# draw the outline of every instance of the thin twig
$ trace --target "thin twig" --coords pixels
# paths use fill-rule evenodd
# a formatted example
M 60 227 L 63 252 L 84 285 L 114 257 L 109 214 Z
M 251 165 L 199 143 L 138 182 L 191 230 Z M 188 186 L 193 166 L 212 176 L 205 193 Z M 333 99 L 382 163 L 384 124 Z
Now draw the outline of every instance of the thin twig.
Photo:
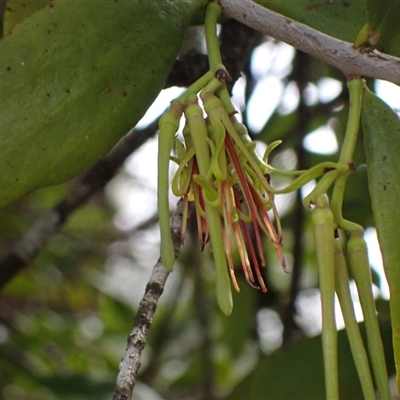
M 285 42 L 337 68 L 344 73 L 346 77 L 362 76 L 387 80 L 400 85 L 400 58 L 385 54 L 375 50 L 368 52 L 362 52 L 353 48 L 352 44 L 327 35 L 309 26 L 291 19 L 268 9 L 250 0 L 218 0 L 223 8 L 224 14 L 268 35 Z
M 130 400 L 136 381 L 136 377 L 141 364 L 141 355 L 146 343 L 147 334 L 151 325 L 153 316 L 157 307 L 158 301 L 164 289 L 165 284 L 170 272 L 164 267 L 160 259 L 154 267 L 146 288 L 145 293 L 140 303 L 134 322 L 134 326 L 128 338 L 128 342 L 126 350 L 120 364 L 119 373 L 117 377 L 115 392 L 114 391 L 113 400 Z M 177 206 L 176 210 L 171 219 L 171 230 L 174 244 L 175 256 L 179 255 L 181 243 L 181 233 L 183 212 L 183 200 L 179 200 Z
M 105 185 L 115 174 L 118 169 L 130 154 L 136 150 L 151 137 L 154 136 L 158 128 L 158 119 L 142 130 L 136 130 L 132 129 L 126 136 L 121 139 L 109 153 L 85 173 L 81 177 L 78 181 L 71 189 L 64 199 L 60 202 L 50 211 L 39 218 L 13 247 L 11 251 L 3 257 L 0 263 L 0 290 L 14 277 L 24 268 L 30 264 L 41 249 L 45 246 L 48 241 L 65 223 L 71 213 L 88 200 L 88 198 Z
M 157 331 L 153 331 L 151 343 L 152 347 L 152 354 L 150 362 L 141 368 L 141 373 L 140 375 L 141 381 L 146 383 L 147 385 L 152 386 L 153 382 L 157 379 L 159 371 L 164 360 L 165 350 L 172 340 L 176 340 L 176 337 L 174 336 L 176 325 L 173 318 L 179 305 L 183 288 L 186 287 L 186 281 L 183 276 L 183 274 L 179 274 L 175 279 L 173 287 L 169 289 L 170 291 L 170 297 L 167 304 L 163 306 L 162 314 L 158 313 Z

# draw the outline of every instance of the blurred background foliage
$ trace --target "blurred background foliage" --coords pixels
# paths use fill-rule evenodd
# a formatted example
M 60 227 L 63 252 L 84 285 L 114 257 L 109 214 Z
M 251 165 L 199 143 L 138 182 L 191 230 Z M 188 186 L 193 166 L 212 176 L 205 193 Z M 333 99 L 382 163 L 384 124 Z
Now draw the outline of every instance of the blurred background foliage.
M 111 399 L 120 360 L 123 354 L 136 310 L 153 266 L 157 262 L 159 241 L 155 194 L 156 140 L 150 139 L 129 158 L 113 180 L 70 217 L 62 230 L 53 237 L 32 264 L 3 289 L 0 299 L 0 399 L 75 399 Z M 201 254 L 195 235 L 194 225 L 161 298 L 145 349 L 134 397 L 139 399 L 320 399 L 324 397 L 323 363 L 321 350 L 318 281 L 309 213 L 302 206 L 303 191 L 277 198 L 284 229 L 284 249 L 291 271 L 288 276 L 282 272 L 271 244 L 265 243 L 268 265 L 263 271 L 268 289 L 266 295 L 249 287 L 244 280 L 237 260 L 241 292 L 234 295 L 234 312 L 228 319 L 218 310 L 214 290 L 214 272 L 208 248 Z M 273 153 L 269 163 L 283 169 L 307 169 L 319 162 L 337 159 L 337 147 L 327 144 L 334 136 L 339 144 L 345 127 L 347 92 L 344 76 L 325 64 L 272 39 L 251 32 L 250 58 L 243 60 L 242 76 L 233 88 L 234 101 L 242 118 L 259 146 L 280 139 L 284 141 Z M 64 185 L 38 190 L 0 211 L 0 255 L 6 256 L 14 244 L 34 222 L 63 198 L 75 182 L 71 181 Z M 355 160 L 357 168 L 347 186 L 344 215 L 367 228 L 373 225 L 361 136 Z M 339 336 L 340 383 L 342 399 L 361 399 L 362 395 L 344 330 Z M 394 375 L 388 301 L 382 294 L 382 277 L 374 273 L 378 307 L 389 372 Z M 199 52 L 204 51 L 202 30 L 194 28 L 184 45 L 187 50 L 195 48 L 196 66 L 202 65 Z M 272 185 L 281 186 L 285 182 L 273 176 Z M 322 140 L 311 133 L 323 127 Z M 153 112 L 146 120 L 156 118 Z M 320 150 L 311 145 L 316 141 Z

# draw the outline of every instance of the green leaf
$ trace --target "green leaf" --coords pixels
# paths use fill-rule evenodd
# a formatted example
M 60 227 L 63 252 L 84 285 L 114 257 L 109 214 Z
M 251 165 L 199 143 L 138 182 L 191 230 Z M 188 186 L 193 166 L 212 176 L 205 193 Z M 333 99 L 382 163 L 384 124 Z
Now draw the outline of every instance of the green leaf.
M 395 1 L 393 0 L 378 1 L 374 0 L 364 0 L 367 13 L 368 21 L 369 25 L 372 30 L 376 30 L 386 17 L 387 17 L 389 12 Z
M 399 238 L 400 216 L 398 209 L 400 202 L 400 164 L 398 160 L 400 152 L 400 123 L 398 115 L 385 103 L 366 88 L 364 95 L 362 115 L 362 121 L 367 163 L 370 194 L 377 232 L 383 259 L 384 267 L 390 290 L 391 296 L 390 300 L 393 332 L 393 339 L 396 363 L 400 364 L 400 253 Z
M 383 52 L 399 55 L 400 51 L 400 31 L 397 29 L 400 22 L 400 2 L 395 0 L 380 1 L 372 0 L 365 0 L 369 26 L 371 30 L 371 33 L 380 35 L 379 41 L 376 46 L 376 48 Z
M 5 10 L 3 24 L 4 24 L 2 33 L 5 36 L 12 33 L 12 28 L 38 10 L 49 4 L 52 1 L 48 0 L 26 0 L 22 2 L 17 0 L 7 1 L 7 6 Z
M 206 4 L 206 0 L 194 2 L 188 0 L 128 1 L 119 2 L 108 0 L 102 3 L 82 1 L 73 4 L 56 1 L 34 13 L 13 28 L 12 33 L 0 41 L 0 80 L 2 89 L 0 93 L 0 207 L 29 192 L 41 187 L 60 183 L 80 173 L 102 157 L 139 120 L 160 90 L 179 50 L 183 34 L 195 13 Z

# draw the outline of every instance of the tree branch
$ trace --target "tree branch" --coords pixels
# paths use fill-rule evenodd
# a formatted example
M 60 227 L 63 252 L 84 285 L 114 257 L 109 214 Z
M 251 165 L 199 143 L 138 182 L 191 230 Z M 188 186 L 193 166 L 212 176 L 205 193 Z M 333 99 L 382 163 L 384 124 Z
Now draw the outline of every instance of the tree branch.
M 140 303 L 134 322 L 134 326 L 128 338 L 128 342 L 126 350 L 120 364 L 120 370 L 117 379 L 113 400 L 131 400 L 132 393 L 136 382 L 136 377 L 141 364 L 141 355 L 146 343 L 146 338 L 160 297 L 163 291 L 169 272 L 159 260 L 154 267 L 148 283 L 146 287 L 145 293 Z M 181 234 L 183 211 L 183 199 L 178 201 L 176 210 L 171 219 L 171 230 L 174 244 L 175 256 L 179 255 L 181 243 Z
M 352 44 L 327 35 L 302 23 L 298 22 L 268 9 L 250 0 L 218 0 L 223 9 L 224 14 L 268 35 L 285 42 L 335 67 L 344 73 L 347 78 L 354 76 L 362 76 L 387 80 L 400 85 L 400 58 L 385 54 L 375 50 L 368 52 L 362 52 L 353 48 Z

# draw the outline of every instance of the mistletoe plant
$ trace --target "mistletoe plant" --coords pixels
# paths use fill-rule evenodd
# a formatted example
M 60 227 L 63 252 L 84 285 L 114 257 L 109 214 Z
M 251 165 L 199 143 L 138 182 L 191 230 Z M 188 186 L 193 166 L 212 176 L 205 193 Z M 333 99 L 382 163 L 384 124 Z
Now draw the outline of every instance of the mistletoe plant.
M 65 182 L 101 160 L 83 179 L 81 185 L 31 229 L 0 263 L 0 288 L 27 266 L 52 235 L 59 230 L 71 212 L 109 179 L 123 160 L 114 153 L 106 159 L 102 158 L 139 120 L 162 88 L 179 51 L 185 31 L 206 6 L 206 38 L 210 69 L 174 101 L 160 121 L 158 195 L 161 235 L 161 260 L 171 271 L 176 257 L 170 231 L 169 184 L 169 163 L 178 164 L 172 183 L 172 192 L 182 199 L 182 244 L 185 240 L 188 216 L 193 212 L 197 221 L 199 244 L 202 249 L 210 245 L 215 262 L 217 300 L 224 314 L 230 315 L 233 307 L 231 285 L 239 292 L 233 261 L 238 253 L 247 283 L 263 292 L 267 291 L 262 272 L 265 263 L 263 236 L 271 241 L 283 270 L 287 272 L 283 249 L 283 232 L 274 199 L 278 195 L 299 190 L 310 181 L 317 180 L 316 186 L 304 199 L 304 206 L 310 211 L 314 229 L 322 307 L 322 331 L 327 399 L 338 399 L 337 328 L 335 322 L 335 293 L 339 299 L 353 356 L 365 398 L 390 399 L 388 380 L 372 291 L 371 277 L 362 226 L 344 218 L 342 210 L 347 179 L 355 168 L 353 161 L 357 137 L 362 124 L 372 207 L 389 287 L 395 362 L 400 363 L 400 252 L 399 239 L 400 213 L 396 212 L 400 199 L 399 183 L 400 125 L 398 115 L 368 89 L 363 77 L 382 78 L 400 85 L 400 32 L 398 28 L 399 1 L 339 1 L 207 0 L 106 1 L 101 3 L 82 1 L 75 5 L 59 0 L 29 1 L 9 0 L 0 27 L 0 102 L 0 208 L 5 207 L 36 189 Z M 270 143 L 263 155 L 258 154 L 245 126 L 238 121 L 225 83 L 231 79 L 219 53 L 216 26 L 222 7 L 224 14 L 326 62 L 343 72 L 348 79 L 349 107 L 347 126 L 338 160 L 321 163 L 307 170 L 285 171 L 270 165 L 269 157 L 280 141 Z M 145 339 L 163 284 L 157 281 L 146 293 L 133 332 L 130 336 L 117 387 L 133 388 Z M 349 274 L 356 283 L 363 311 L 367 336 L 367 346 L 361 338 L 349 290 Z M 269 179 L 277 175 L 291 177 L 291 182 L 283 189 L 275 189 Z M 184 132 L 177 134 L 182 115 L 185 119 Z M 4 229 L 7 249 L 9 243 L 7 222 Z M 169 273 L 158 263 L 165 276 Z M 119 398 L 130 398 L 124 393 Z
M 321 163 L 307 170 L 287 172 L 275 168 L 268 163 L 268 156 L 281 141 L 271 143 L 263 156 L 259 155 L 243 124 L 238 122 L 226 86 L 229 75 L 221 60 L 215 26 L 221 13 L 221 5 L 211 2 L 207 8 L 205 28 L 210 70 L 175 100 L 160 121 L 158 194 L 161 234 L 161 260 L 167 268 L 172 269 L 175 257 L 169 222 L 169 163 L 171 158 L 178 166 L 172 184 L 172 192 L 184 200 L 183 213 L 182 242 L 184 243 L 190 204 L 194 204 L 199 242 L 202 250 L 210 240 L 216 271 L 216 289 L 218 302 L 222 311 L 229 316 L 233 307 L 229 274 L 234 289 L 240 290 L 235 277 L 232 255 L 236 245 L 246 280 L 252 287 L 267 291 L 260 268 L 265 264 L 261 234 L 265 234 L 272 243 L 284 271 L 288 273 L 282 249 L 282 230 L 274 199 L 275 195 L 296 191 L 312 180 L 320 178 L 315 187 L 303 200 L 304 206 L 311 209 L 318 265 L 322 307 L 322 333 L 327 399 L 339 399 L 337 348 L 337 332 L 335 320 L 335 292 L 339 299 L 345 322 L 353 356 L 365 398 L 375 398 L 374 381 L 381 399 L 390 399 L 390 395 L 382 342 L 375 310 L 371 277 L 362 226 L 343 218 L 342 207 L 347 178 L 354 169 L 353 156 L 360 123 L 363 96 L 366 91 L 364 79 L 356 76 L 348 79 L 349 101 L 350 105 L 346 131 L 338 162 Z M 343 248 L 345 240 L 350 269 L 359 293 L 367 331 L 368 351 L 372 367 L 371 373 L 367 354 L 357 323 L 349 288 L 349 278 Z M 293 175 L 293 180 L 287 187 L 277 190 L 270 185 L 270 174 Z M 186 118 L 182 136 L 176 135 L 182 114 Z M 332 188 L 331 202 L 327 197 Z M 273 220 L 268 215 L 272 210 Z

